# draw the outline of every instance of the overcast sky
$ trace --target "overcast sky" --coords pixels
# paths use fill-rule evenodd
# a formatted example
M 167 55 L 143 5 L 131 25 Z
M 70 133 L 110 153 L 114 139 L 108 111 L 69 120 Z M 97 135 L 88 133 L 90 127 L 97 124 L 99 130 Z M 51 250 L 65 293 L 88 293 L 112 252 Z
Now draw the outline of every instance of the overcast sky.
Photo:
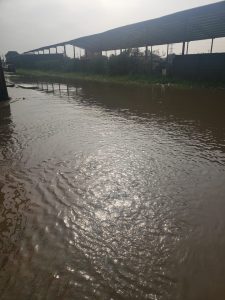
M 165 0 L 163 1 L 155 0 L 64 0 L 0 0 L 0 53 L 3 54 L 10 50 L 14 50 L 21 52 L 46 45 L 73 39 L 82 36 L 102 32 L 109 29 L 132 23 L 154 18 L 182 10 L 212 3 L 219 1 L 210 0 Z

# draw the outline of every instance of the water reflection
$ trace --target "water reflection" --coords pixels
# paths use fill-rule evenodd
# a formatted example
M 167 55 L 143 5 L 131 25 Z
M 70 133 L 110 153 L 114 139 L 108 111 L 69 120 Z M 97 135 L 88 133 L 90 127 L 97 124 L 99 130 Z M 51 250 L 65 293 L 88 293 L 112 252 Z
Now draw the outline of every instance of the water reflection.
M 84 83 L 76 85 L 60 83 L 54 88 L 54 83 L 49 83 L 49 86 L 53 85 L 52 92 L 56 94 L 66 95 L 72 99 L 79 97 L 79 101 L 86 106 L 94 106 L 98 105 L 105 108 L 107 112 L 115 111 L 123 115 L 127 118 L 131 118 L 137 122 L 141 122 L 145 123 L 147 119 L 156 118 L 161 119 L 157 121 L 165 124 L 168 128 L 169 135 L 171 126 L 173 131 L 175 125 L 181 130 L 185 130 L 188 138 L 196 141 L 200 138 L 207 139 L 210 144 L 211 149 L 218 148 L 223 151 L 225 150 L 224 135 L 224 113 L 225 109 L 224 94 L 224 90 L 212 89 L 197 89 L 183 88 L 177 89 L 168 85 L 154 85 L 148 88 L 140 89 L 132 86 L 128 88 L 121 86 L 95 84 L 91 83 Z M 41 85 L 38 81 L 37 86 Z M 212 143 L 212 139 L 216 140 Z M 41 90 L 46 91 L 46 89 Z

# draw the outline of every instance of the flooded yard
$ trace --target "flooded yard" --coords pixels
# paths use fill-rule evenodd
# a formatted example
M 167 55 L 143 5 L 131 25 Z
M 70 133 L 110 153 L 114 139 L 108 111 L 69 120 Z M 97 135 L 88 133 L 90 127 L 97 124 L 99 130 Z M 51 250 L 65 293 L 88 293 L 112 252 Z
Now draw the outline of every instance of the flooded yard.
M 25 300 L 48 299 L 115 299 L 190 300 L 225 299 L 225 117 L 225 90 L 179 89 L 167 86 L 154 86 L 147 88 L 114 86 L 88 83 L 71 84 L 39 81 L 37 91 L 14 87 L 8 89 L 12 100 L 7 104 L 0 104 L 0 299 L 5 300 L 21 299 Z M 18 79 L 21 84 L 28 81 Z

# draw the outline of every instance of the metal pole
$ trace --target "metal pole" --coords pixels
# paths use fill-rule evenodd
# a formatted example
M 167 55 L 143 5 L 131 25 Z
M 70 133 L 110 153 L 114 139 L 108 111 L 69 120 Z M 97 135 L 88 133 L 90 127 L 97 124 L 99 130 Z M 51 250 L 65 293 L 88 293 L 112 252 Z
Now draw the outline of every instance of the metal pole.
M 50 51 L 50 47 L 49 50 L 49 55 L 51 52 Z
M 73 44 L 73 49 L 74 59 L 76 59 L 76 55 L 75 46 Z
M 211 43 L 211 48 L 210 52 L 212 55 L 213 50 L 214 40 L 214 38 L 212 38 Z
M 6 83 L 3 70 L 2 66 L 1 57 L 0 58 L 0 101 L 5 100 L 9 100 L 9 99 Z
M 56 54 L 58 54 L 58 48 L 56 46 L 55 50 L 56 48 Z
M 153 69 L 153 50 L 151 45 L 151 72 Z
M 168 64 L 168 60 L 169 50 L 169 44 L 167 44 L 167 55 L 166 60 Z
M 66 58 L 66 45 L 64 45 L 64 55 Z
M 189 50 L 189 42 L 187 42 L 187 47 L 186 54 L 188 54 Z
M 148 46 L 146 44 L 145 55 L 146 61 L 148 57 Z
M 187 43 L 183 42 L 182 47 L 182 55 L 186 54 L 185 53 L 185 44 Z

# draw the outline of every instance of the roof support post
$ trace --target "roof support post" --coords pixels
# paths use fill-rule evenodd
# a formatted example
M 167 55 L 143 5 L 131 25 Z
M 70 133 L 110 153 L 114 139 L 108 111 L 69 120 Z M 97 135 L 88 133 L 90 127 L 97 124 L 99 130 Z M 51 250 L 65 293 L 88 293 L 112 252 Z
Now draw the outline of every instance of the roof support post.
M 151 73 L 153 69 L 153 53 L 152 44 L 151 47 L 151 65 L 150 69 L 151 67 Z
M 56 48 L 56 54 L 58 54 L 58 49 L 56 45 L 55 50 Z
M 212 54 L 213 51 L 214 39 L 213 37 L 211 41 L 211 46 L 210 53 Z
M 147 61 L 148 58 L 148 46 L 146 44 L 145 53 L 145 57 Z
M 66 45 L 64 45 L 64 55 L 66 58 Z
M 168 60 L 169 50 L 169 44 L 167 44 L 167 53 L 166 60 L 168 64 Z
M 186 53 L 187 55 L 189 51 L 189 42 L 187 42 L 187 46 Z
M 50 49 L 49 47 L 49 54 L 51 54 Z
M 73 45 L 73 54 L 75 60 L 76 58 L 76 54 L 75 45 Z
M 186 54 L 185 53 L 185 47 L 186 43 L 184 42 L 183 41 L 182 48 L 182 55 Z
M 9 100 L 7 88 L 6 84 L 3 70 L 2 66 L 1 57 L 0 60 L 0 101 L 7 100 Z

